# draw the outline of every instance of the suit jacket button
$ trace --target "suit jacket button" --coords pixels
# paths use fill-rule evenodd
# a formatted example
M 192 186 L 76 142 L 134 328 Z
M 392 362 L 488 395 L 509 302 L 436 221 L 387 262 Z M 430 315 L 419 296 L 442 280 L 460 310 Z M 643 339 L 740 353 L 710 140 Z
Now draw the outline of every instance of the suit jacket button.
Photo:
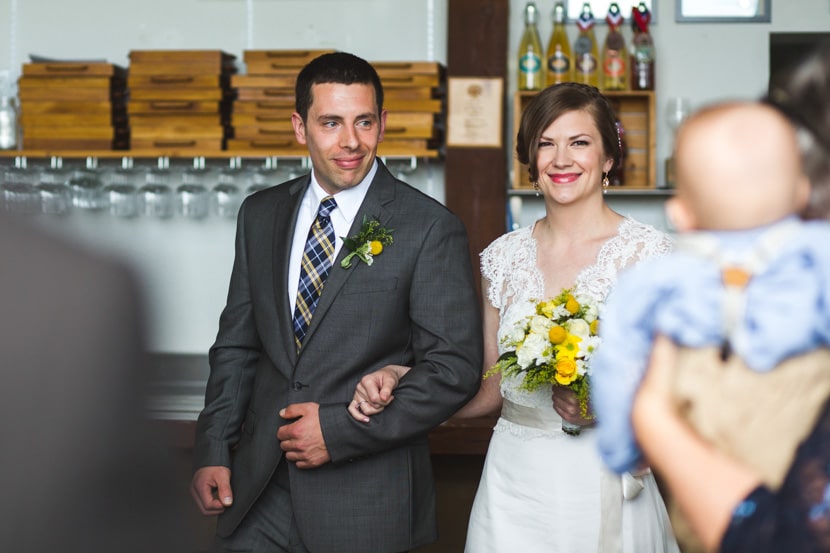
M 294 391 L 299 391 L 308 386 L 299 381 L 294 381 L 293 383 L 293 387 Z

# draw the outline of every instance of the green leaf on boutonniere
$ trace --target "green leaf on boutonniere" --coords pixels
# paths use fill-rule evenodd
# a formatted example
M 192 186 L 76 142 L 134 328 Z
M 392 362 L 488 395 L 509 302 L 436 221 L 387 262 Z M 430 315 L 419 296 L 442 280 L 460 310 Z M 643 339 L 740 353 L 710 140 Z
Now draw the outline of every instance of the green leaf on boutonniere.
M 374 257 L 381 254 L 385 246 L 391 245 L 393 241 L 391 234 L 394 230 L 384 228 L 377 219 L 370 220 L 364 216 L 362 226 L 359 233 L 351 237 L 341 237 L 343 240 L 343 244 L 350 252 L 341 262 L 341 267 L 345 268 L 349 268 L 353 257 L 357 257 L 369 266 L 373 265 Z

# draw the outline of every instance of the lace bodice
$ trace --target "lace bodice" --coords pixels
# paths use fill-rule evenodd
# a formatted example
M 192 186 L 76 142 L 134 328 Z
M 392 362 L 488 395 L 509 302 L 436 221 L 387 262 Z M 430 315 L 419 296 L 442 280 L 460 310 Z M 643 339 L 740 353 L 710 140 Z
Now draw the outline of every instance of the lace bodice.
M 537 266 L 537 244 L 532 235 L 533 225 L 505 234 L 493 242 L 481 253 L 481 273 L 489 281 L 488 301 L 499 310 L 500 322 L 498 331 L 499 353 L 503 353 L 501 339 L 528 310 L 528 304 L 544 300 L 544 276 Z M 577 276 L 575 285 L 577 293 L 588 295 L 599 301 L 604 300 L 615 281 L 618 272 L 627 266 L 645 258 L 668 253 L 671 249 L 671 240 L 667 235 L 649 226 L 626 217 L 619 226 L 617 235 L 606 241 L 600 248 L 595 263 L 583 269 Z M 549 389 L 541 389 L 531 393 L 519 389 L 520 377 L 502 378 L 501 389 L 503 397 L 521 405 L 552 409 Z

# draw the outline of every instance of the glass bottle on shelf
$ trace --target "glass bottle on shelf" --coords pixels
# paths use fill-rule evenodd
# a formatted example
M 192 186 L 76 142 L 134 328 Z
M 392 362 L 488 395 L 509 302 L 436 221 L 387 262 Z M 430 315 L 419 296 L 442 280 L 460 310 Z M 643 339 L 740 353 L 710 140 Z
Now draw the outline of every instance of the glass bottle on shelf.
M 655 52 L 653 41 L 648 28 L 650 21 L 651 15 L 644 3 L 640 2 L 638 6 L 632 8 L 632 27 L 633 35 L 631 43 L 631 66 L 630 73 L 632 90 L 654 90 Z
M 602 53 L 602 89 L 614 91 L 626 90 L 629 86 L 628 73 L 628 55 L 623 34 L 620 29 L 623 22 L 623 16 L 617 3 L 613 1 L 610 5 L 606 19 L 608 29 Z
M 573 81 L 573 56 L 565 25 L 566 13 L 563 2 L 556 2 L 553 11 L 553 28 L 546 52 L 547 62 L 546 82 L 548 86 L 564 82 Z
M 538 16 L 538 11 L 534 2 L 528 2 L 525 7 L 524 15 L 525 27 L 520 43 L 518 54 L 518 90 L 540 90 L 545 80 L 542 59 L 543 54 L 537 26 Z
M 574 43 L 573 51 L 574 55 L 574 81 L 599 87 L 598 54 L 598 49 L 594 31 L 595 21 L 589 2 L 585 2 L 577 22 L 579 33 Z
M 0 97 L 0 150 L 13 150 L 18 148 L 18 125 L 17 110 L 14 97 L 4 95 Z
M 16 102 L 12 89 L 9 71 L 5 70 L 0 72 L 0 150 L 14 150 L 18 148 L 19 138 L 19 126 Z

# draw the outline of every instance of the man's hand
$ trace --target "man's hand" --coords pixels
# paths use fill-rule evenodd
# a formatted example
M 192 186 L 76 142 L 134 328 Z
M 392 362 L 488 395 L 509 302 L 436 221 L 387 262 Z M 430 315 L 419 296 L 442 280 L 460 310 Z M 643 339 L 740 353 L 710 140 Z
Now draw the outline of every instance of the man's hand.
M 280 441 L 280 447 L 285 453 L 285 458 L 289 461 L 296 462 L 296 466 L 301 469 L 316 468 L 331 460 L 323 437 L 319 419 L 319 403 L 308 402 L 290 405 L 280 411 L 280 416 L 285 419 L 298 419 L 290 424 L 284 425 L 278 430 L 277 437 Z
M 200 510 L 205 515 L 219 515 L 232 504 L 233 498 L 230 483 L 231 470 L 223 466 L 207 466 L 197 470 L 192 479 L 191 486 L 191 494 Z

